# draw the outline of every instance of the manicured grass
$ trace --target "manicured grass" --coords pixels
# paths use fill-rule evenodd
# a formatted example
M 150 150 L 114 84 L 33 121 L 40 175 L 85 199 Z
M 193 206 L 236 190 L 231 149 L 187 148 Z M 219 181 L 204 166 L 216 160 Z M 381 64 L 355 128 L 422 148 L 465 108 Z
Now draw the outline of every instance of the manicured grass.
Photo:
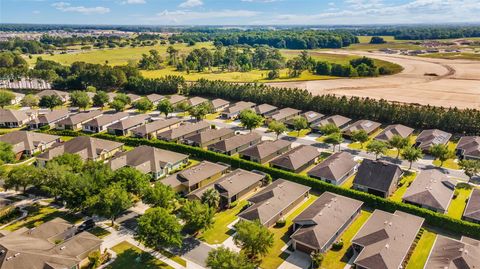
M 341 186 L 344 188 L 345 188 L 349 189 L 353 187 L 353 182 L 356 175 L 357 174 L 355 174 L 351 176 L 344 181 Z
M 480 61 L 480 54 L 478 53 L 470 53 L 464 52 L 460 53 L 456 52 L 447 52 L 443 53 L 433 53 L 422 55 L 421 56 L 421 57 L 432 58 L 451 59 L 458 59 L 473 60 Z
M 115 261 L 106 268 L 113 269 L 141 269 L 145 268 L 148 269 L 173 268 L 165 263 L 157 259 L 149 253 L 143 251 L 137 247 L 125 241 L 113 247 L 112 246 L 112 250 L 117 253 L 117 257 Z
M 165 52 L 170 45 L 157 45 L 153 46 L 137 47 L 133 48 L 131 47 L 107 49 L 97 49 L 85 52 L 76 53 L 60 54 L 51 55 L 47 54 L 34 55 L 31 59 L 25 58 L 31 67 L 36 63 L 36 58 L 41 57 L 45 60 L 51 60 L 56 61 L 64 65 L 69 65 L 77 61 L 82 61 L 97 64 L 104 64 L 108 61 L 108 65 L 125 65 L 131 62 L 135 62 L 139 61 L 144 53 L 148 54 L 150 50 L 154 49 L 158 51 L 164 60 L 169 55 Z M 189 46 L 186 44 L 174 44 L 173 47 L 179 50 L 179 54 L 184 54 L 189 52 L 194 49 L 203 47 L 212 48 L 213 46 L 211 42 L 198 42 L 193 46 Z
M 361 211 L 361 213 L 345 231 L 340 238 L 344 243 L 343 248 L 338 251 L 329 250 L 325 253 L 323 262 L 321 268 L 330 269 L 343 269 L 348 262 L 348 258 L 345 256 L 351 245 L 351 240 L 360 229 L 363 225 L 368 219 L 371 213 L 367 211 Z
M 456 159 L 448 159 L 443 163 L 442 167 L 450 169 L 460 170 L 461 169 Z M 457 143 L 452 142 L 448 142 L 447 147 L 448 145 L 448 149 L 452 152 L 456 152 L 455 151 L 457 144 Z M 438 160 L 434 160 L 433 163 L 433 165 L 438 166 L 440 166 L 441 162 Z
M 21 127 L 19 128 L 0 128 L 0 135 L 16 131 L 22 130 L 23 128 Z
M 129 151 L 135 148 L 136 147 L 125 145 L 124 144 L 123 148 L 125 151 Z
M 389 199 L 394 201 L 401 202 L 403 196 L 407 190 L 408 187 L 411 182 L 413 182 L 416 177 L 416 173 L 414 172 L 407 171 L 402 177 L 399 182 L 399 183 L 403 185 L 401 186 L 394 192 L 392 196 L 387 199 Z
M 87 231 L 98 237 L 101 239 L 111 234 L 109 231 L 101 227 L 97 226 L 95 226 L 95 227 Z
M 363 143 L 363 147 L 361 143 L 357 142 L 350 143 L 348 146 L 348 148 L 356 150 L 362 150 L 366 151 L 367 149 L 367 145 L 383 130 L 381 129 L 378 130 L 370 135 L 369 136 L 369 140 Z
M 292 213 L 287 216 L 285 226 L 281 227 L 273 227 L 269 229 L 274 235 L 274 244 L 267 255 L 263 259 L 260 267 L 264 269 L 270 269 L 277 268 L 284 262 L 286 258 L 284 253 L 283 253 L 282 249 L 290 239 L 290 227 L 293 223 L 293 219 L 297 216 L 315 201 L 319 197 L 310 193 L 310 196 L 305 202 L 295 209 Z
M 188 266 L 187 265 L 187 264 L 186 260 L 185 260 L 179 256 L 173 254 L 168 251 L 163 249 L 159 249 L 158 251 L 164 256 L 175 262 L 184 267 Z
M 371 40 L 372 36 L 357 36 L 359 40 L 360 44 L 361 43 L 369 44 L 370 40 Z M 393 42 L 398 41 L 394 39 L 394 36 L 379 36 L 381 37 L 387 42 Z
M 408 262 L 406 269 L 412 269 L 423 268 L 428 258 L 430 251 L 433 246 L 434 242 L 436 238 L 436 234 L 428 229 L 424 227 L 424 231 L 413 252 Z
M 454 190 L 458 191 L 458 196 L 454 199 L 451 200 L 448 210 L 446 214 L 447 215 L 453 218 L 460 219 L 461 219 L 468 200 L 473 189 L 457 188 Z
M 353 44 L 349 46 L 344 48 L 346 50 L 356 50 L 369 51 L 373 51 L 387 48 L 399 50 L 401 49 L 414 50 L 418 50 L 425 49 L 425 47 L 411 43 L 408 41 L 399 41 L 397 42 L 388 42 L 384 44 L 371 44 L 365 43 Z
M 200 239 L 210 244 L 218 244 L 222 243 L 231 236 L 231 230 L 227 226 L 231 223 L 237 219 L 237 216 L 240 212 L 248 203 L 246 200 L 241 200 L 235 207 L 225 210 L 221 211 L 214 216 L 214 223 L 212 227 L 204 232 L 201 236 Z
M 36 205 L 33 205 L 26 208 L 28 212 L 28 216 L 24 219 L 16 222 L 4 228 L 6 230 L 10 231 L 14 231 L 20 228 L 24 227 L 31 228 L 36 227 L 42 224 L 55 218 L 60 217 L 72 223 L 78 222 L 79 218 L 71 215 L 65 212 L 62 212 L 52 207 Z
M 220 112 L 215 113 L 206 115 L 205 119 L 208 120 L 212 120 L 216 119 L 220 116 Z
M 310 133 L 311 131 L 311 129 L 303 129 L 301 130 L 300 131 L 300 132 L 293 130 L 295 131 L 291 131 L 287 133 L 288 136 L 297 137 L 304 137 Z
M 75 137 L 69 136 L 61 136 L 61 140 L 65 142 L 66 142 L 74 138 Z

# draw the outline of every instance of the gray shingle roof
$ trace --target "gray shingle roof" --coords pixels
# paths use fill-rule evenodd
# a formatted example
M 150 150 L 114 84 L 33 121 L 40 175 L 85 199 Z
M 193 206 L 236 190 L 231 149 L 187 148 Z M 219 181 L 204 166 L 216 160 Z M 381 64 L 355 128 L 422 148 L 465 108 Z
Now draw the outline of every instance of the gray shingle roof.
M 475 157 L 480 158 L 480 136 L 464 136 L 466 137 L 461 137 L 457 145 L 456 149 L 459 150 L 463 151 L 463 155 L 466 156 L 471 156 Z
M 452 269 L 468 269 L 479 268 L 480 264 L 480 241 L 465 237 L 463 237 L 459 240 L 443 236 L 438 234 L 425 266 L 425 269 L 447 268 Z
M 219 191 L 221 196 L 225 197 L 230 198 L 264 179 L 266 175 L 245 170 L 239 168 L 223 176 L 214 184 Z
M 261 139 L 261 135 L 255 132 L 249 132 L 251 133 L 237 135 L 227 139 L 218 142 L 209 146 L 211 148 L 225 152 L 231 151 L 244 145 L 248 145 L 253 141 Z
M 219 173 L 222 173 L 228 169 L 229 167 L 218 163 L 214 163 L 206 161 L 204 161 L 199 164 L 188 169 L 180 172 L 178 175 L 179 179 L 187 186 L 192 186 L 210 177 Z
M 299 114 L 301 111 L 296 109 L 290 108 L 287 107 L 287 108 L 280 109 L 278 112 L 269 116 L 272 120 L 280 121 L 288 117 L 294 116 Z
M 183 119 L 175 117 L 170 118 L 157 120 L 138 127 L 132 129 L 132 132 L 144 136 L 151 133 L 171 126 L 179 123 L 183 121 Z
M 0 123 L 9 122 L 17 122 L 24 121 L 28 119 L 28 115 L 24 111 L 20 110 L 0 109 Z
M 419 148 L 425 151 L 429 150 L 431 146 L 439 144 L 447 144 L 452 135 L 452 134 L 436 129 L 430 129 L 428 130 L 423 130 L 418 136 L 416 140 L 416 144 L 415 145 Z
M 340 115 L 333 115 L 321 120 L 316 126 L 323 126 L 329 124 L 333 124 L 338 127 L 342 126 L 345 124 L 346 124 L 351 121 L 351 119 Z
M 57 141 L 61 137 L 53 135 L 34 132 L 22 131 L 14 131 L 0 136 L 0 141 L 7 143 L 12 145 L 14 152 L 22 152 L 26 150 L 32 151 L 42 144 L 48 144 Z
M 397 165 L 383 161 L 377 161 L 368 159 L 364 159 L 360 166 L 359 166 L 357 174 L 354 179 L 354 184 L 356 184 L 380 191 L 387 192 L 392 184 L 395 184 L 398 179 L 402 173 L 401 168 Z
M 480 189 L 474 189 L 471 194 L 467 203 L 467 205 L 463 214 L 464 217 L 468 217 L 468 218 L 476 220 L 480 222 Z
M 375 139 L 383 141 L 389 141 L 393 136 L 398 135 L 404 138 L 406 138 L 413 133 L 414 129 L 400 124 L 393 124 L 395 125 L 390 125 L 385 128 L 382 132 L 375 137 Z
M 85 125 L 98 127 L 107 125 L 123 119 L 128 117 L 129 115 L 128 113 L 124 112 L 117 112 L 115 113 L 106 113 L 100 116 L 85 123 L 83 124 Z
M 240 112 L 246 109 L 249 109 L 255 106 L 255 103 L 249 102 L 240 101 L 226 108 L 224 112 L 228 114 Z
M 233 136 L 235 131 L 229 128 L 221 128 L 219 129 L 209 129 L 197 134 L 192 135 L 185 138 L 186 140 L 194 142 L 199 144 L 203 144 L 211 141 L 225 136 L 231 135 Z
M 134 115 L 125 119 L 122 120 L 109 126 L 108 129 L 117 130 L 126 130 L 133 127 L 133 126 L 137 126 L 138 124 L 142 124 L 147 120 L 151 117 L 150 116 L 145 114 L 137 114 L 139 115 Z
M 336 152 L 323 161 L 308 172 L 308 176 L 313 176 L 319 178 L 334 180 L 336 181 L 342 178 L 353 169 L 358 165 L 351 154 L 347 152 Z
M 211 102 L 214 109 L 216 109 L 230 104 L 230 102 L 226 100 L 218 98 L 211 101 Z
M 54 110 L 39 114 L 38 117 L 30 121 L 29 124 L 51 124 L 51 123 L 66 117 L 72 113 L 67 109 L 60 109 L 58 110 Z
M 291 142 L 283 140 L 277 140 L 275 141 L 265 141 L 262 143 L 249 148 L 241 152 L 242 155 L 253 157 L 257 158 L 262 159 L 280 150 L 291 146 Z
M 169 140 L 176 139 L 183 136 L 188 135 L 200 130 L 205 129 L 210 127 L 209 123 L 205 121 L 199 121 L 201 122 L 192 123 L 188 123 L 173 129 L 169 130 L 163 132 L 158 134 L 157 137 L 160 139 L 165 139 Z
M 103 114 L 104 113 L 100 110 L 90 110 L 92 111 L 82 112 L 78 113 L 70 116 L 69 117 L 58 122 L 58 124 L 67 125 L 74 125 L 90 120 Z
M 381 126 L 381 124 L 377 122 L 368 120 L 358 120 L 352 124 L 342 130 L 343 133 L 347 135 L 352 135 L 353 132 L 358 131 L 364 130 L 365 131 L 369 134 Z
M 257 114 L 261 114 L 261 115 L 275 111 L 277 108 L 278 107 L 268 104 L 263 104 L 256 106 L 254 109 Z
M 294 148 L 275 159 L 270 162 L 273 165 L 286 169 L 295 171 L 320 156 L 319 150 L 315 147 L 307 145 L 301 145 Z

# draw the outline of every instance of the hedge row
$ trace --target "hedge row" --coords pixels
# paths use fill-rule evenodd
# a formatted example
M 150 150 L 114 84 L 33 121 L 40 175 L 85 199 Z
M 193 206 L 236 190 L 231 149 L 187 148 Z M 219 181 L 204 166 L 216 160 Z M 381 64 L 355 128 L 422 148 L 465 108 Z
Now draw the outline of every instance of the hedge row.
M 118 137 L 113 135 L 105 134 L 96 134 L 95 137 L 124 143 L 129 146 L 134 146 L 146 145 L 182 153 L 187 154 L 195 158 L 206 160 L 213 162 L 221 162 L 229 164 L 234 168 L 240 168 L 248 170 L 258 170 L 269 174 L 275 179 L 282 178 L 308 186 L 314 190 L 319 192 L 323 192 L 327 191 L 363 201 L 366 206 L 390 212 L 399 210 L 425 218 L 427 224 L 448 230 L 457 233 L 461 233 L 468 236 L 480 239 L 480 225 L 478 224 L 452 218 L 448 216 L 430 210 L 399 202 L 389 200 L 360 191 L 344 188 L 316 179 L 286 171 L 269 167 L 253 162 L 191 146 L 157 140 L 151 140 L 135 138 Z

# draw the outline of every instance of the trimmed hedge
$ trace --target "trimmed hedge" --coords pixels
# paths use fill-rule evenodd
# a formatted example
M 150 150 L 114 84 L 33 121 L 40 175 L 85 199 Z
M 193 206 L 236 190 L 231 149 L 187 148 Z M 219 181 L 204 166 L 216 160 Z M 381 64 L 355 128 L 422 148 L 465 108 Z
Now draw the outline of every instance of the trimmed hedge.
M 247 170 L 258 170 L 270 174 L 274 179 L 282 178 L 308 186 L 319 192 L 329 191 L 334 193 L 363 201 L 366 206 L 390 212 L 399 210 L 425 218 L 427 224 L 448 230 L 456 233 L 460 232 L 465 235 L 475 238 L 480 239 L 480 224 L 477 224 L 452 218 L 446 215 L 412 205 L 389 200 L 363 192 L 351 189 L 348 189 L 324 182 L 320 180 L 278 169 L 265 166 L 261 164 L 222 154 L 182 144 L 167 142 L 159 140 L 153 140 L 125 137 L 119 137 L 108 134 L 96 134 L 95 137 L 124 143 L 129 146 L 134 146 L 146 145 L 182 153 L 187 154 L 195 158 L 206 160 L 213 162 L 222 162 L 230 165 L 234 168 L 241 168 Z

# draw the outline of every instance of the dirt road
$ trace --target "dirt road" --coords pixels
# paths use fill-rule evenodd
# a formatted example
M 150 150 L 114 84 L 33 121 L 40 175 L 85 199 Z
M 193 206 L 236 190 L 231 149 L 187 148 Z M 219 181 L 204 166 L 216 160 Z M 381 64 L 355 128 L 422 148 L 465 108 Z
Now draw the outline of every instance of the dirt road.
M 436 59 L 410 56 L 394 55 L 357 51 L 352 52 L 338 51 L 331 51 L 330 53 L 342 53 L 360 55 L 392 62 L 400 64 L 404 69 L 401 73 L 389 76 L 359 79 L 340 79 L 316 81 L 307 81 L 272 83 L 269 85 L 283 87 L 296 87 L 306 89 L 315 94 L 330 94 L 352 96 L 358 96 L 402 102 L 449 107 L 454 106 L 461 108 L 475 108 L 480 109 L 480 61 Z

